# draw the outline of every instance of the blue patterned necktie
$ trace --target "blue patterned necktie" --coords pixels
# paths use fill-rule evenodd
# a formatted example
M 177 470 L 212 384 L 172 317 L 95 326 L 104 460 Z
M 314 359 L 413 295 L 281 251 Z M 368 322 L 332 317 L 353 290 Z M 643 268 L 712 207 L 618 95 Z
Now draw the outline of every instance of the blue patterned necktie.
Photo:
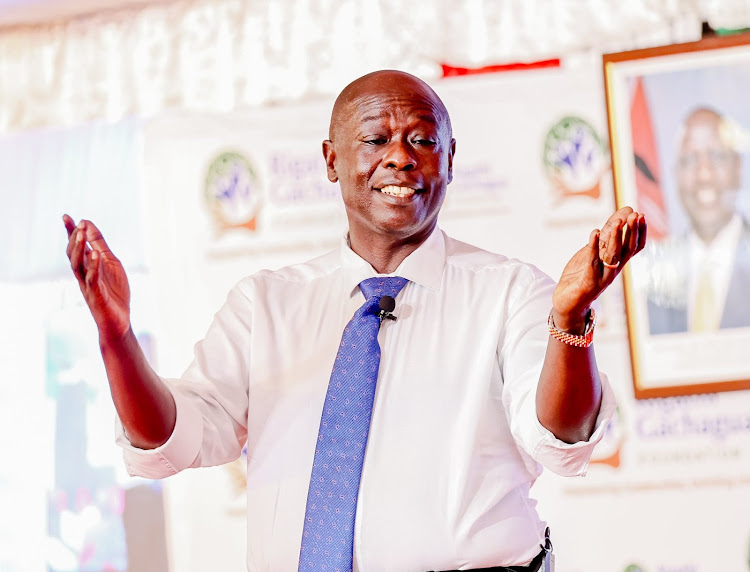
M 308 493 L 299 564 L 299 571 L 347 572 L 352 570 L 354 525 L 359 487 L 370 422 L 381 353 L 377 338 L 381 320 L 378 315 L 380 298 L 387 295 L 395 298 L 409 280 L 398 277 L 375 277 L 363 281 L 358 285 L 367 300 L 356 312 L 345 328 L 331 375 L 322 414 Z

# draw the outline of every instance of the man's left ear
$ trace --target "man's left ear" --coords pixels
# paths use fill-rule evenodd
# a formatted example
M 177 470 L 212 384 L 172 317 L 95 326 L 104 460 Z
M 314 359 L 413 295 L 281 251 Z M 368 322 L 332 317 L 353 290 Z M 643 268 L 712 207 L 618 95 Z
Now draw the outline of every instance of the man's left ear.
M 335 157 L 336 159 L 335 151 L 333 147 L 333 142 L 330 140 L 324 140 L 322 144 L 322 149 L 325 161 L 326 162 L 327 174 L 329 181 L 334 183 L 338 181 L 338 176 L 335 167 Z
M 452 182 L 453 174 L 452 168 L 453 162 L 453 157 L 455 153 L 456 147 L 456 142 L 454 138 L 452 138 L 450 143 L 450 147 L 448 157 L 448 183 Z

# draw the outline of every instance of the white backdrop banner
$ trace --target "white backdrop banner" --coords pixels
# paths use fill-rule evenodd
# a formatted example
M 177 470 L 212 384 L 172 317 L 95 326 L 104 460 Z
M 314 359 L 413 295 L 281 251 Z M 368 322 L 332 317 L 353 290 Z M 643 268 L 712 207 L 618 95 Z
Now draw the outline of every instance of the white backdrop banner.
M 192 344 L 201 337 L 231 286 L 248 273 L 305 260 L 335 246 L 347 226 L 338 186 L 327 181 L 320 143 L 326 138 L 332 99 L 225 115 L 175 115 L 151 121 L 145 132 L 145 177 L 148 199 L 147 244 L 159 311 L 156 329 L 162 375 L 179 375 L 190 360 Z M 559 572 L 747 572 L 750 518 L 742 507 L 750 506 L 750 396 L 747 392 L 642 401 L 634 401 L 621 286 L 618 280 L 600 300 L 596 347 L 600 368 L 608 374 L 620 401 L 618 412 L 586 478 L 568 480 L 546 473 L 535 486 L 542 517 L 551 522 Z M 457 145 L 454 175 L 439 224 L 457 238 L 534 263 L 556 279 L 569 258 L 614 209 L 600 68 L 577 68 L 448 79 L 434 84 L 451 114 Z M 242 509 L 242 465 L 191 472 L 170 480 L 170 515 L 174 571 L 181 572 L 215 569 L 244 570 L 244 513 Z

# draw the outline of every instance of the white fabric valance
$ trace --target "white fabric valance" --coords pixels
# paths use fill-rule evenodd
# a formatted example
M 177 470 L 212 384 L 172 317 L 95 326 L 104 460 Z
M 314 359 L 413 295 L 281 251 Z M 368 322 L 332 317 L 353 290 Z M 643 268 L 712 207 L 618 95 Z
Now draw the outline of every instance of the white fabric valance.
M 692 40 L 700 37 L 700 21 L 706 20 L 724 28 L 750 26 L 750 7 L 745 0 L 641 0 L 633 2 L 514 0 L 270 0 L 185 0 L 134 9 L 130 8 L 53 23 L 0 29 L 0 133 L 52 125 L 70 125 L 99 119 L 116 120 L 129 115 L 148 116 L 166 109 L 226 111 L 256 104 L 336 92 L 353 78 L 375 69 L 397 67 L 429 79 L 440 74 L 440 62 L 467 67 L 618 50 Z

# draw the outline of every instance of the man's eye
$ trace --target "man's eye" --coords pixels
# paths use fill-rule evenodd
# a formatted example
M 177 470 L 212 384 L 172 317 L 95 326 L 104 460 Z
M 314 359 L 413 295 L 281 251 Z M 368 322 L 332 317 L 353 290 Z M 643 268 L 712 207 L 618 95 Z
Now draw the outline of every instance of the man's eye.
M 730 152 L 722 150 L 711 150 L 709 154 L 710 161 L 715 164 L 725 165 L 729 163 L 731 159 L 732 155 Z
M 424 139 L 418 138 L 413 141 L 414 144 L 426 146 L 430 146 L 435 145 L 435 141 L 434 141 L 430 139 Z
M 385 138 L 369 138 L 371 139 L 366 139 L 365 138 L 364 143 L 370 145 L 381 145 L 385 143 L 386 142 Z
M 682 155 L 679 159 L 678 163 L 681 168 L 686 169 L 694 169 L 698 163 L 698 158 L 696 154 L 692 153 L 687 153 Z

